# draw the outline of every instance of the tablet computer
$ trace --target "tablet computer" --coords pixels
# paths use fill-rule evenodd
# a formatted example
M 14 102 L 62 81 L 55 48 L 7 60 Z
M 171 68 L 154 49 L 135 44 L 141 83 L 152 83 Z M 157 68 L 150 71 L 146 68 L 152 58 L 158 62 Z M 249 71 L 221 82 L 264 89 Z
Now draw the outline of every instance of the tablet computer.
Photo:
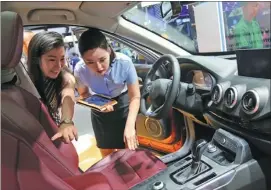
M 98 111 L 103 111 L 105 110 L 107 105 L 111 105 L 113 106 L 117 104 L 117 101 L 108 97 L 99 94 L 95 94 L 88 97 L 81 99 L 77 100 L 77 103 L 87 106 Z

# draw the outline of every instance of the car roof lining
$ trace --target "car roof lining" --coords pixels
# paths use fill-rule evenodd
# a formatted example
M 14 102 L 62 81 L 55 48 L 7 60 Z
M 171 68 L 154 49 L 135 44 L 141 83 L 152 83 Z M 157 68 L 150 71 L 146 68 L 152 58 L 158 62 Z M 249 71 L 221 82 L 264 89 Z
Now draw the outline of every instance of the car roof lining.
M 118 22 L 118 17 L 124 13 L 124 12 L 138 4 L 139 2 L 124 1 L 118 2 L 85 2 L 81 1 L 69 2 L 62 1 L 62 2 L 53 1 L 39 2 L 16 2 L 11 1 L 7 2 L 1 2 L 2 6 L 1 11 L 13 11 L 18 13 L 22 18 L 24 25 L 56 24 L 77 25 L 99 28 L 110 32 L 114 32 L 117 28 Z
M 132 23 L 124 19 L 121 15 L 126 11 L 137 5 L 139 2 L 122 1 L 122 2 L 93 2 L 82 3 L 82 1 L 72 2 L 67 2 L 63 1 L 59 2 L 54 1 L 38 2 L 33 1 L 29 2 L 20 2 L 9 1 L 5 2 L 1 2 L 1 11 L 10 11 L 17 12 L 22 18 L 24 26 L 53 25 L 61 25 L 97 28 L 110 33 L 119 35 L 137 42 L 147 47 L 151 47 L 159 52 L 164 54 L 183 55 L 191 55 L 188 52 L 158 35 Z M 37 15 L 42 13 L 42 15 L 39 19 L 29 20 L 29 14 L 33 14 L 33 10 L 40 10 Z M 72 15 L 70 19 L 65 19 L 65 17 L 70 17 L 71 12 L 74 16 L 74 20 Z M 49 13 L 54 12 L 55 17 L 47 13 Z M 58 13 L 58 9 L 62 11 L 62 14 Z M 111 12 L 106 14 L 105 12 Z M 68 16 L 64 15 L 68 13 Z M 33 17 L 37 19 L 37 16 Z

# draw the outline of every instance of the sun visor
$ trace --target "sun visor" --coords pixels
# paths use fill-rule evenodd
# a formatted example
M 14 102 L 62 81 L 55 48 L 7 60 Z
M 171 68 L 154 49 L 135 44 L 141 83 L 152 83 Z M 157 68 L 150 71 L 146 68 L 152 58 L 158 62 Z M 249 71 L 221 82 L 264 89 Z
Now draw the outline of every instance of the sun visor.
M 45 22 L 49 20 L 57 23 L 70 22 L 75 21 L 76 19 L 75 15 L 72 11 L 60 9 L 36 9 L 29 12 L 28 17 L 29 20 L 35 22 Z

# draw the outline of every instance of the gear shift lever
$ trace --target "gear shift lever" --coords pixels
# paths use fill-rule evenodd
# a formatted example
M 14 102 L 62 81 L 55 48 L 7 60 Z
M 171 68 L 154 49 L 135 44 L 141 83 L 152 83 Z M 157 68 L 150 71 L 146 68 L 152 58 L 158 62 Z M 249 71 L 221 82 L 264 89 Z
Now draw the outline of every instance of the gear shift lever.
M 191 150 L 192 154 L 192 157 L 191 170 L 195 172 L 193 173 L 198 173 L 198 169 L 200 168 L 201 158 L 202 155 L 207 146 L 205 145 L 209 144 L 203 139 L 199 139 L 201 140 L 196 141 L 193 146 Z
M 204 151 L 207 146 L 206 145 L 208 144 L 205 140 L 201 139 L 197 141 L 196 141 L 193 146 L 191 150 L 192 154 L 192 160 L 191 165 L 188 165 L 185 169 L 181 170 L 177 175 L 178 175 L 177 181 L 183 184 L 184 184 L 194 176 L 198 174 L 199 174 L 205 170 L 207 166 L 203 163 L 201 161 L 201 157 Z

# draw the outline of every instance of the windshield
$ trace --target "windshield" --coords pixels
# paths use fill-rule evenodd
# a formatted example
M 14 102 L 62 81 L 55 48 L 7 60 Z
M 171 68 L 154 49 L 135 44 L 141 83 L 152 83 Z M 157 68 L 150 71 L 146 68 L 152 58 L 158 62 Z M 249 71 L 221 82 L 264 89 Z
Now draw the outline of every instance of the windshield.
M 270 48 L 270 2 L 239 2 L 235 1 L 225 2 L 180 2 L 175 10 L 176 2 L 141 2 L 135 7 L 122 14 L 124 18 L 153 32 L 165 38 L 192 53 L 229 52 L 238 49 L 249 49 Z

